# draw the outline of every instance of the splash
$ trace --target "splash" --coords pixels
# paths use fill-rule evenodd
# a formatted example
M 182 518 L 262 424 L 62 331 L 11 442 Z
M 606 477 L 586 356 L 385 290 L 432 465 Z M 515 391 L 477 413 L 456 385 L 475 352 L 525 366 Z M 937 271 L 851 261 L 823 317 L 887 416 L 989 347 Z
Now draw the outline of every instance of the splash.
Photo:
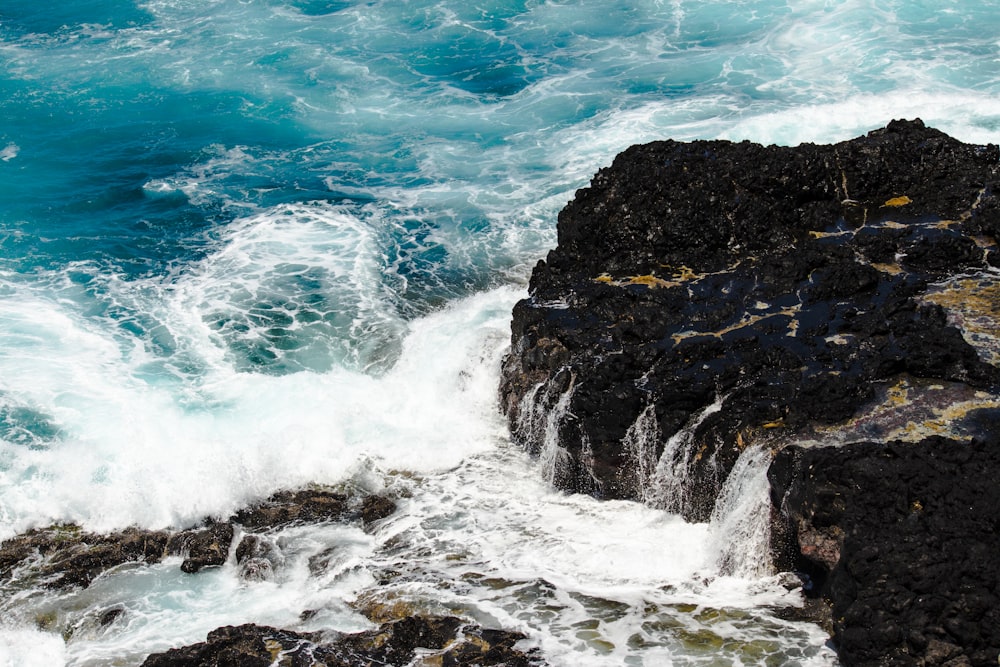
M 655 405 L 650 404 L 640 414 L 625 434 L 622 445 L 630 460 L 629 469 L 633 471 L 633 482 L 637 491 L 637 496 L 641 501 L 652 504 L 657 494 L 654 484 L 659 459 L 658 452 L 660 445 L 661 434 L 656 417 Z

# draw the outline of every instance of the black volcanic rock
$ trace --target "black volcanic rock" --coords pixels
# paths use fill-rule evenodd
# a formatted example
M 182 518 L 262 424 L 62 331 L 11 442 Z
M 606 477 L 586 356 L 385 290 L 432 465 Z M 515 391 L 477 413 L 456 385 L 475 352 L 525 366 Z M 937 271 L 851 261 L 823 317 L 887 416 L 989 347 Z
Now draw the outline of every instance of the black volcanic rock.
M 709 518 L 721 487 L 743 448 L 757 439 L 787 440 L 796 433 L 842 422 L 873 401 L 878 391 L 903 377 L 940 381 L 996 393 L 1000 384 L 1000 370 L 970 346 L 941 305 L 927 301 L 928 286 L 951 277 L 998 265 L 998 147 L 965 145 L 918 122 L 897 121 L 866 136 L 830 146 L 804 145 L 792 148 L 722 141 L 656 142 L 626 149 L 559 213 L 558 246 L 533 270 L 529 296 L 513 309 L 512 350 L 504 364 L 499 396 L 516 441 L 545 459 L 554 482 L 561 488 L 607 498 L 645 498 L 667 473 L 676 491 L 659 502 L 695 521 Z M 640 416 L 645 415 L 642 438 L 636 436 Z
M 209 522 L 205 528 L 185 531 L 172 536 L 168 544 L 168 549 L 170 553 L 185 555 L 181 567 L 182 571 L 189 573 L 195 573 L 205 567 L 222 565 L 226 562 L 234 535 L 233 524 L 220 522 Z
M 0 581 L 12 578 L 16 573 L 27 577 L 48 588 L 60 589 L 74 587 L 86 587 L 102 572 L 127 562 L 158 563 L 166 554 L 169 535 L 166 531 L 149 531 L 133 528 L 109 534 L 95 534 L 86 532 L 71 523 L 32 530 L 0 543 Z
M 253 530 L 272 529 L 295 524 L 319 523 L 324 521 L 349 522 L 360 520 L 366 528 L 373 522 L 391 515 L 396 509 L 395 502 L 385 496 L 352 494 L 321 488 L 308 488 L 303 490 L 278 492 L 259 504 L 239 511 L 232 517 L 232 521 Z
M 933 437 L 918 443 L 860 443 L 837 447 L 788 447 L 780 452 L 769 470 L 774 505 L 782 510 L 785 538 L 777 543 L 780 564 L 809 573 L 815 595 L 823 595 L 831 601 L 834 640 L 844 665 L 996 665 L 1000 649 L 1000 492 L 1000 427 L 987 438 L 967 443 Z

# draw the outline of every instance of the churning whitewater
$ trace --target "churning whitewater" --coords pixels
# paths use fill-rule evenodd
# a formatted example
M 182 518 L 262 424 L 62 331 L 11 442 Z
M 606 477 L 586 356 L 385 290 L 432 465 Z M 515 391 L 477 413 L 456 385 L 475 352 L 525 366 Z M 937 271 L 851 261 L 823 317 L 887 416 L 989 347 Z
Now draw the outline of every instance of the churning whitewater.
M 837 662 L 822 628 L 774 612 L 802 602 L 767 565 L 766 454 L 748 449 L 708 524 L 683 523 L 671 457 L 651 460 L 650 425 L 639 418 L 628 443 L 645 482 L 647 503 L 607 502 L 552 491 L 553 452 L 533 458 L 511 445 L 496 399 L 500 363 L 509 346 L 511 306 L 524 295 L 531 266 L 555 245 L 556 214 L 595 171 L 632 143 L 657 139 L 720 138 L 786 144 L 845 140 L 898 118 L 918 118 L 966 142 L 1000 142 L 1000 10 L 986 0 L 931 5 L 900 0 L 572 1 L 94 0 L 57 4 L 0 0 L 0 539 L 66 521 L 91 531 L 192 526 L 207 517 L 223 517 L 278 490 L 341 483 L 399 498 L 399 510 L 370 532 L 343 525 L 296 526 L 278 533 L 284 565 L 269 581 L 245 581 L 232 562 L 190 576 L 171 558 L 157 565 L 116 567 L 83 590 L 56 591 L 0 582 L 0 665 L 138 665 L 151 653 L 201 641 L 216 626 L 252 622 L 303 631 L 370 628 L 357 603 L 378 598 L 420 612 L 456 614 L 490 627 L 517 630 L 551 665 L 831 665 Z M 334 548 L 336 556 L 320 577 L 310 574 L 309 558 Z

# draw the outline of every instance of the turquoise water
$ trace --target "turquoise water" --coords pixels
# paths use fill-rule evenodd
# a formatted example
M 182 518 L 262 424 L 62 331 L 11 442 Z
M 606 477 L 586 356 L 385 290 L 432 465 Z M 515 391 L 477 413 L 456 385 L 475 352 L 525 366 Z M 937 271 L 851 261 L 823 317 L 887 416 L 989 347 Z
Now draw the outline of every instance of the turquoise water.
M 483 545 L 481 569 L 528 581 L 532 568 L 557 567 L 548 577 L 570 592 L 593 586 L 633 610 L 605 628 L 611 638 L 625 625 L 649 626 L 639 590 L 657 591 L 663 580 L 691 583 L 713 560 L 663 569 L 636 561 L 605 574 L 571 555 L 573 538 L 600 553 L 620 546 L 587 542 L 594 509 L 584 500 L 550 495 L 532 464 L 510 451 L 493 401 L 498 362 L 507 345 L 509 312 L 535 262 L 555 243 L 555 215 L 590 175 L 631 143 L 661 138 L 724 138 L 786 144 L 846 140 L 898 117 L 917 118 L 969 142 L 1000 142 L 1000 10 L 990 1 L 917 2 L 900 0 L 560 2 L 186 0 L 38 2 L 0 0 L 0 537 L 57 520 L 77 521 L 91 528 L 182 526 L 296 484 L 360 479 L 375 487 L 397 485 L 396 469 L 426 475 L 407 520 L 444 521 L 455 512 L 434 496 L 468 474 L 485 488 L 493 477 L 524 475 L 538 523 L 490 525 L 516 543 L 556 517 L 571 528 L 513 564 Z M 64 640 L 32 629 L 33 603 L 0 605 L 11 621 L 0 647 L 26 663 L 20 647 L 42 643 L 55 663 L 94 664 L 165 648 L 168 637 L 197 642 L 215 624 L 268 618 L 235 601 L 228 613 L 185 608 L 191 620 L 159 635 L 137 621 L 110 638 Z M 694 663 L 708 659 L 682 643 L 619 641 L 611 653 L 567 630 L 530 604 L 512 602 L 493 617 L 527 632 L 555 664 Z M 775 654 L 828 663 L 821 633 L 802 628 L 776 631 L 765 613 L 756 632 L 785 636 Z M 741 588 L 732 582 L 695 593 L 698 604 L 756 609 L 767 604 L 746 591 L 764 586 L 758 572 Z M 170 607 L 154 602 L 188 584 L 166 577 L 168 583 L 132 582 L 134 619 L 156 619 Z M 274 621 L 294 626 L 301 589 L 286 581 L 264 596 L 289 612 Z M 609 524 L 652 521 L 640 506 L 616 506 Z M 455 541 L 490 542 L 473 525 L 455 521 Z M 224 571 L 206 584 L 222 599 L 233 585 Z M 697 553 L 714 548 L 700 527 L 687 536 Z M 487 508 L 494 499 L 466 489 L 470 505 Z M 354 593 L 328 588 L 331 610 Z M 358 558 L 379 563 L 378 537 Z M 70 605 L 90 609 L 114 603 L 101 597 Z M 345 628 L 358 618 L 331 612 Z M 736 665 L 739 651 L 719 660 Z

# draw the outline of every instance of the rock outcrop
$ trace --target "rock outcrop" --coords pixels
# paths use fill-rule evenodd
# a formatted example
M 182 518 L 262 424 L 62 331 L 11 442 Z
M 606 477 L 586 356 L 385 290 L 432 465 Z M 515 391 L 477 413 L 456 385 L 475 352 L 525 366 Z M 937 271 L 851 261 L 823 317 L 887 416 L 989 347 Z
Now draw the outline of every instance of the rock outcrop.
M 499 396 L 516 441 L 539 456 L 556 486 L 601 497 L 643 500 L 698 521 L 707 520 L 738 458 L 748 450 L 769 449 L 774 554 L 778 567 L 802 573 L 808 595 L 827 602 L 835 644 L 845 665 L 993 665 L 1000 655 L 1000 583 L 997 578 L 1000 446 L 1000 149 L 963 144 L 917 121 L 895 121 L 863 137 L 830 146 L 779 147 L 721 141 L 657 142 L 627 149 L 563 210 L 558 220 L 559 244 L 532 272 L 529 296 L 514 308 L 511 352 L 504 364 Z
M 85 588 L 106 571 L 127 563 L 155 564 L 170 556 L 182 556 L 180 570 L 193 575 L 205 567 L 220 566 L 233 558 L 240 576 L 247 580 L 269 579 L 286 561 L 275 532 L 290 526 L 331 523 L 354 524 L 366 529 L 397 511 L 396 503 L 388 497 L 320 486 L 294 491 L 282 491 L 253 506 L 242 509 L 224 521 L 207 518 L 201 526 L 181 531 L 153 531 L 134 528 L 107 534 L 90 533 L 71 523 L 32 530 L 0 543 L 0 588 Z M 544 665 L 536 649 L 521 649 L 517 646 L 526 636 L 517 632 L 486 628 L 458 617 L 423 615 L 404 605 L 379 603 L 370 596 L 359 605 L 361 613 L 368 613 L 376 627 L 355 634 L 308 633 L 251 624 L 221 627 L 209 633 L 206 641 L 148 656 L 143 665 L 150 667 L 187 667 L 292 665 L 296 666 L 331 665 L 499 665 L 525 667 Z M 67 638 L 78 628 L 108 627 L 126 610 L 113 606 L 62 631 Z M 333 549 L 314 557 L 309 564 L 313 574 L 322 575 Z M 51 618 L 36 618 L 40 627 L 49 626 Z
M 228 560 L 237 528 L 245 533 L 235 555 L 246 577 L 257 579 L 265 578 L 278 556 L 267 549 L 268 541 L 262 534 L 293 524 L 330 522 L 357 523 L 365 527 L 392 514 L 396 508 L 394 501 L 384 496 L 353 493 L 323 488 L 308 488 L 303 490 L 278 492 L 261 503 L 241 510 L 225 521 L 206 519 L 202 526 L 179 531 L 152 531 L 134 527 L 108 534 L 93 534 L 71 524 L 57 525 L 32 530 L 0 543 L 0 583 L 16 577 L 24 586 L 39 585 L 49 588 L 87 587 L 99 574 L 128 562 L 158 563 L 168 556 L 183 556 L 180 568 L 187 573 L 194 573 L 206 567 L 223 565 Z
M 315 633 L 305 634 L 258 625 L 227 626 L 212 631 L 204 642 L 149 656 L 142 667 L 219 667 L 231 665 L 268 667 L 277 663 L 291 667 L 378 665 L 402 666 L 411 664 L 453 666 L 472 665 L 518 667 L 543 665 L 535 651 L 521 651 L 514 646 L 525 637 L 519 633 L 486 629 L 467 623 L 456 617 L 433 617 L 413 616 L 382 624 L 373 630 L 331 638 Z
M 513 318 L 512 351 L 504 363 L 500 396 L 516 440 L 542 457 L 557 486 L 602 497 L 652 500 L 693 520 L 706 520 L 738 455 L 752 442 L 764 437 L 787 441 L 804 432 L 841 423 L 875 401 L 881 391 L 907 377 L 925 385 L 939 382 L 995 397 L 1000 378 L 997 359 L 976 350 L 954 323 L 976 288 L 981 310 L 963 314 L 970 323 L 997 305 L 1000 225 L 997 147 L 965 145 L 918 122 L 897 121 L 866 136 L 830 146 L 805 145 L 791 148 L 721 141 L 659 142 L 628 148 L 559 214 L 558 246 L 533 270 L 529 297 L 516 305 Z M 987 346 L 996 344 L 998 330 L 987 326 L 980 337 Z M 959 281 L 978 274 L 987 276 L 964 292 Z
M 860 443 L 837 447 L 788 447 L 780 452 L 769 470 L 774 505 L 783 511 L 784 536 L 776 544 L 780 564 L 810 574 L 814 594 L 830 599 L 834 640 L 844 665 L 996 665 L 1000 650 L 1000 494 L 995 485 L 1000 476 L 1000 414 L 991 415 L 992 435 L 964 442 L 935 437 L 920 442 Z

